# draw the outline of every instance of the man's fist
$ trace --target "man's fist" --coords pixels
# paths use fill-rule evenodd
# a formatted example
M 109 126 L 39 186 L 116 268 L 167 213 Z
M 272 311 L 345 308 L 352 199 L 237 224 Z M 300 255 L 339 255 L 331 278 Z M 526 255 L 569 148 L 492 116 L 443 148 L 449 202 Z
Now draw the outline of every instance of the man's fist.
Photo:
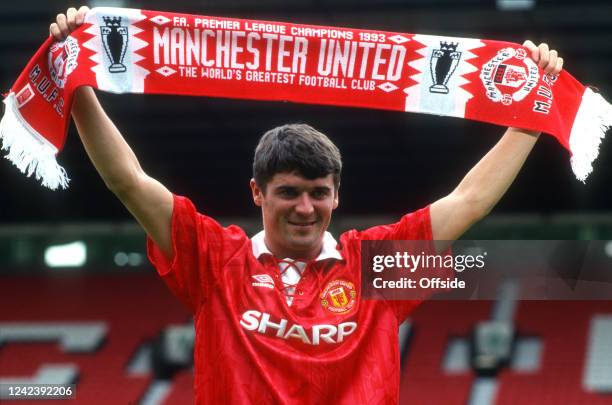
M 537 46 L 530 40 L 526 40 L 523 44 L 531 53 L 531 57 L 547 75 L 556 75 L 561 72 L 563 65 L 563 58 L 559 57 L 556 50 L 550 50 L 548 44 L 543 43 Z
M 50 25 L 50 35 L 59 41 L 65 40 L 67 36 L 78 27 L 83 24 L 86 14 L 89 10 L 89 7 L 85 6 L 81 6 L 78 10 L 76 8 L 72 7 L 67 10 L 66 14 L 58 14 L 55 22 Z

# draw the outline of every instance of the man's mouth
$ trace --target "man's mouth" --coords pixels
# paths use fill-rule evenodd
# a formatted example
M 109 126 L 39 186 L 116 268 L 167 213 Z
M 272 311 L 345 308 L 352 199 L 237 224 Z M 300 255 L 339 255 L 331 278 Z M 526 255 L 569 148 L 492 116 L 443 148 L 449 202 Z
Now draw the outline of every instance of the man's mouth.
M 305 227 L 311 226 L 316 224 L 317 221 L 288 221 L 289 224 L 294 226 Z

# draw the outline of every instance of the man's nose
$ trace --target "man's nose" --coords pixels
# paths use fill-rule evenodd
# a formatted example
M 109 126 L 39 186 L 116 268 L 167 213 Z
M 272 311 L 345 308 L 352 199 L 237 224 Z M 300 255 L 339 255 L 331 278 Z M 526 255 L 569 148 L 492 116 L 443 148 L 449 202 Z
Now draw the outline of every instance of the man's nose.
M 304 192 L 299 197 L 297 204 L 295 208 L 296 213 L 305 216 L 311 216 L 314 212 L 314 206 L 311 197 L 308 193 Z

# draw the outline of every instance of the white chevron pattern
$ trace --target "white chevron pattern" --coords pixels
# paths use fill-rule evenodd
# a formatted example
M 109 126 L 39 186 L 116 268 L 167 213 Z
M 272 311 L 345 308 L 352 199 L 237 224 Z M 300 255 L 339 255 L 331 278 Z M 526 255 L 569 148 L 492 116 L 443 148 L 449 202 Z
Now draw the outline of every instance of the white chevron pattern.
M 459 117 L 464 117 L 466 104 L 474 96 L 460 86 L 469 82 L 463 75 L 477 71 L 477 68 L 468 61 L 476 57 L 471 50 L 483 47 L 484 43 L 477 39 L 447 37 L 423 35 L 414 35 L 413 40 L 424 45 L 418 52 L 422 57 L 408 64 L 419 72 L 410 77 L 419 83 L 402 90 L 407 94 L 406 101 L 406 111 L 420 112 Z M 433 83 L 431 76 L 431 57 L 433 51 L 440 48 L 440 42 L 449 42 L 458 43 L 457 51 L 461 52 L 461 58 L 455 70 L 449 79 L 447 86 L 449 90 L 449 94 L 440 94 L 432 93 L 428 90 Z
M 143 30 L 132 25 L 147 18 L 137 9 L 121 9 L 106 7 L 94 8 L 87 16 L 85 22 L 93 24 L 84 31 L 94 36 L 82 45 L 95 53 L 89 58 L 97 64 L 92 69 L 96 75 L 98 89 L 118 93 L 132 92 L 139 93 L 144 92 L 144 80 L 150 72 L 146 69 L 136 64 L 145 58 L 135 52 L 150 44 L 134 36 Z M 103 16 L 112 16 L 121 17 L 123 22 L 129 21 L 128 34 L 128 48 L 125 54 L 124 61 L 128 71 L 121 73 L 108 73 L 108 67 L 110 63 L 106 55 L 102 41 L 100 26 L 104 26 Z

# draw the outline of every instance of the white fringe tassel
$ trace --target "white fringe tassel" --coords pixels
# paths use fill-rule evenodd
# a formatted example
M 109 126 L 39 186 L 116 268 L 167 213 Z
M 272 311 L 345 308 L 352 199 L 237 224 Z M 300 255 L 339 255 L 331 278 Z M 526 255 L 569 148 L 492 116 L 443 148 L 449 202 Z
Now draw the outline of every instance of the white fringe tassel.
M 11 161 L 20 171 L 29 177 L 34 174 L 35 178 L 41 181 L 42 185 L 54 190 L 60 187 L 64 189 L 68 187 L 69 179 L 64 168 L 59 165 L 56 160 L 58 149 L 25 122 L 18 111 L 14 93 L 10 93 L 4 100 L 5 112 L 0 124 L 0 138 L 2 142 L 2 149 L 9 152 L 5 157 Z
M 599 154 L 599 146 L 605 135 L 607 130 L 612 126 L 612 106 L 599 94 L 587 88 L 584 94 L 577 114 L 572 127 L 569 142 L 571 153 L 572 153 L 571 162 L 572 169 L 577 179 L 584 182 L 593 169 L 592 164 Z

